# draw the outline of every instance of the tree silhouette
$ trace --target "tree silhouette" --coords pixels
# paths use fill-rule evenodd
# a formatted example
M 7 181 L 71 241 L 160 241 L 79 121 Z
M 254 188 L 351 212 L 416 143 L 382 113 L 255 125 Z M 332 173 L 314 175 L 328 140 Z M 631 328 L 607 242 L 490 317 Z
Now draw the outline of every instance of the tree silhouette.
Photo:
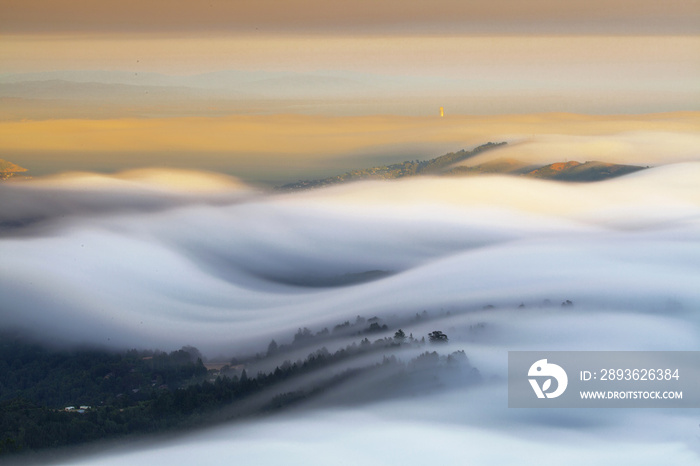
M 273 354 L 278 351 L 278 345 L 274 339 L 273 339 L 268 346 L 267 353 L 268 357 L 269 356 Z
M 404 342 L 406 338 L 406 336 L 402 329 L 400 329 L 394 333 L 394 339 L 400 343 Z
M 430 342 L 435 343 L 444 343 L 448 342 L 448 337 L 441 331 L 436 330 L 428 334 Z
M 309 328 L 304 327 L 303 329 L 299 328 L 297 332 L 294 336 L 294 340 L 293 340 L 295 343 L 300 341 L 307 340 L 313 337 L 313 335 Z

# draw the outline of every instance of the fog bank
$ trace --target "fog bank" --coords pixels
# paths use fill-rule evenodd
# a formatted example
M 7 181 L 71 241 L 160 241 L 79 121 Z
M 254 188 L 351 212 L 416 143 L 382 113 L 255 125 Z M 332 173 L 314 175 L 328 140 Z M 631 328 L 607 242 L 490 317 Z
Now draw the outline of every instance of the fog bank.
M 391 326 L 371 338 L 390 337 L 397 326 L 419 338 L 438 328 L 451 337 L 440 353 L 464 350 L 485 383 L 474 387 L 449 378 L 391 398 L 373 397 L 371 377 L 331 389 L 321 398 L 301 404 L 280 417 L 228 425 L 184 435 L 175 441 L 110 447 L 104 454 L 72 458 L 66 464 L 148 464 L 154 461 L 181 464 L 202 460 L 216 465 L 240 456 L 257 464 L 327 464 L 331 462 L 390 464 L 400 461 L 413 464 L 439 460 L 447 463 L 508 464 L 535 457 L 540 464 L 697 464 L 698 417 L 686 410 L 508 410 L 506 396 L 507 354 L 508 350 L 700 350 L 700 267 L 700 163 L 692 162 L 653 168 L 606 182 L 573 185 L 539 180 L 492 177 L 356 183 L 300 193 L 272 194 L 249 188 L 234 180 L 218 179 L 214 190 L 191 192 L 194 180 L 211 186 L 206 175 L 178 173 L 176 185 L 165 173 L 28 182 L 2 184 L 0 214 L 0 315 L 3 328 L 20 328 L 52 343 L 173 350 L 189 343 L 208 356 L 263 353 L 272 338 L 285 345 L 301 326 L 316 332 L 354 318 L 376 316 Z M 331 352 L 361 337 L 333 333 L 323 343 Z M 370 357 L 309 375 L 316 379 L 370 361 Z M 399 350 L 395 355 L 407 362 L 418 350 Z M 348 280 L 359 274 L 376 271 L 365 281 Z

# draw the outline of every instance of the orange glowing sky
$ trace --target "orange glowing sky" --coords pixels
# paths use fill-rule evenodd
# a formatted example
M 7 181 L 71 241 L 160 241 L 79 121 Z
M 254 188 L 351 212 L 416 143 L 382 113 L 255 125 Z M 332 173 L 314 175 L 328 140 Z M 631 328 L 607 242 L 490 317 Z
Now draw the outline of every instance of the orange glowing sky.
M 644 120 L 619 116 L 604 123 L 627 132 L 696 133 L 700 91 L 700 2 L 679 0 L 560 0 L 424 1 L 219 0 L 88 2 L 77 0 L 0 0 L 0 157 L 25 165 L 37 173 L 68 169 L 113 170 L 153 164 L 209 168 L 235 174 L 235 166 L 271 166 L 286 160 L 298 169 L 310 161 L 327 163 L 329 171 L 338 157 L 399 156 L 426 158 L 488 140 L 549 134 L 547 148 L 560 147 L 557 135 L 592 135 L 580 123 L 564 124 L 551 115 L 570 113 L 608 115 L 653 114 Z M 205 74 L 230 71 L 250 73 L 249 83 Z M 528 126 L 526 114 L 548 113 L 539 127 Z M 440 107 L 445 107 L 446 119 L 435 122 Z M 688 158 L 685 149 L 668 157 Z M 87 69 L 103 73 L 93 81 Z M 478 121 L 467 115 L 486 115 Z M 344 164 L 350 168 L 367 161 Z M 668 112 L 676 112 L 669 125 Z
M 360 69 L 371 72 L 426 73 L 465 72 L 468 61 L 477 66 L 496 66 L 501 70 L 527 63 L 548 70 L 554 63 L 579 68 L 579 64 L 615 63 L 636 65 L 646 56 L 651 67 L 661 61 L 675 69 L 680 61 L 698 71 L 698 61 L 690 55 L 698 50 L 697 37 L 700 32 L 700 2 L 683 0 L 530 0 L 453 1 L 449 0 L 347 0 L 331 2 L 323 0 L 210 0 L 206 1 L 128 0 L 117 2 L 87 2 L 80 0 L 0 0 L 0 71 L 13 72 L 64 69 L 117 69 L 193 73 L 222 69 Z

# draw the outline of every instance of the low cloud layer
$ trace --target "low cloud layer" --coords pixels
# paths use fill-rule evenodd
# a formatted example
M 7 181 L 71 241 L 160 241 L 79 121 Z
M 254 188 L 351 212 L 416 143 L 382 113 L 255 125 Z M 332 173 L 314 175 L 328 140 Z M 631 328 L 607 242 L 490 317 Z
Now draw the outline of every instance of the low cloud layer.
M 485 428 L 455 423 L 421 418 L 415 414 L 414 404 L 396 404 L 357 411 L 336 411 L 274 421 L 265 421 L 201 433 L 163 448 L 144 450 L 122 450 L 111 456 L 97 455 L 81 461 L 72 460 L 71 464 L 145 464 L 164 462 L 171 464 L 190 464 L 204 459 L 211 464 L 227 464 L 232 457 L 241 456 L 256 464 L 278 464 L 282 458 L 289 465 L 326 465 L 330 461 L 351 464 L 429 464 L 437 462 L 444 464 L 515 464 L 523 462 L 525 458 L 536 458 L 539 464 L 550 465 L 563 464 L 584 466 L 590 464 L 613 465 L 627 463 L 649 466 L 670 462 L 689 466 L 697 463 L 697 455 L 682 443 L 673 441 L 651 442 L 634 441 L 616 436 L 607 436 L 605 431 L 583 434 L 578 430 L 555 430 L 545 426 L 515 425 L 510 429 Z M 625 420 L 639 422 L 636 432 L 648 429 L 665 433 L 687 429 L 689 422 L 662 419 L 655 414 L 645 420 L 625 415 Z M 437 412 L 445 412 L 461 405 L 473 406 L 466 398 L 451 397 L 428 405 Z M 396 415 L 408 411 L 412 416 Z M 586 414 L 574 414 L 582 418 Z
M 399 323 L 418 338 L 439 327 L 451 336 L 445 351 L 464 350 L 488 383 L 478 388 L 454 385 L 345 410 L 335 404 L 344 398 L 342 387 L 319 400 L 274 419 L 223 426 L 157 445 L 135 443 L 102 454 L 71 459 L 69 463 L 146 464 L 154 461 L 182 464 L 203 458 L 212 464 L 238 455 L 258 464 L 274 464 L 284 457 L 292 464 L 326 464 L 334 457 L 353 463 L 380 464 L 410 455 L 410 462 L 429 460 L 510 463 L 548 449 L 542 464 L 697 463 L 697 419 L 683 410 L 508 410 L 505 387 L 507 350 L 699 350 L 700 260 L 700 165 L 696 162 L 654 168 L 607 182 L 577 185 L 497 177 L 360 183 L 295 194 L 264 194 L 223 179 L 214 193 L 192 193 L 168 183 L 167 191 L 128 175 L 86 184 L 84 176 L 60 183 L 32 182 L 0 185 L 4 202 L 0 209 L 0 286 L 2 327 L 23 329 L 50 343 L 170 349 L 194 344 L 206 355 L 263 352 L 272 337 L 285 344 L 300 326 L 317 331 L 363 314 Z M 326 279 L 369 271 L 388 272 L 368 282 L 336 287 Z M 42 221 L 26 225 L 16 221 L 22 210 L 43 214 Z M 345 335 L 325 342 L 331 351 L 351 342 Z M 425 309 L 433 318 L 428 322 L 410 320 Z M 406 361 L 416 355 L 404 350 L 397 355 Z M 571 308 L 558 305 L 567 298 L 575 303 Z M 364 384 L 351 389 L 358 397 Z M 180 182 L 191 177 L 179 172 Z
M 574 185 L 511 178 L 437 179 L 353 184 L 325 190 L 285 195 L 252 195 L 238 184 L 223 185 L 214 198 L 182 191 L 140 190 L 122 180 L 87 186 L 83 177 L 64 184 L 22 183 L 2 186 L 4 202 L 2 209 L 2 309 L 5 324 L 26 327 L 45 335 L 56 332 L 65 340 L 116 346 L 149 345 L 171 348 L 190 343 L 208 352 L 225 350 L 296 329 L 301 324 L 327 325 L 359 314 L 412 314 L 423 309 L 462 310 L 487 304 L 507 305 L 527 301 L 575 299 L 589 305 L 659 312 L 671 301 L 686 311 L 699 302 L 692 285 L 698 278 L 694 265 L 700 258 L 696 242 L 699 199 L 696 188 L 700 172 L 697 162 L 653 169 L 605 183 Z M 370 271 L 383 271 L 392 275 L 369 283 L 346 287 L 297 286 Z
M 603 161 L 609 163 L 650 165 L 697 160 L 699 155 L 697 149 L 700 143 L 700 136 L 695 133 L 640 132 L 613 134 L 571 136 L 573 135 L 541 135 L 530 138 L 514 138 L 513 144 L 499 150 L 498 157 L 510 158 L 535 164 L 544 164 L 569 161 Z M 496 158 L 488 153 L 468 161 L 467 165 L 477 165 Z

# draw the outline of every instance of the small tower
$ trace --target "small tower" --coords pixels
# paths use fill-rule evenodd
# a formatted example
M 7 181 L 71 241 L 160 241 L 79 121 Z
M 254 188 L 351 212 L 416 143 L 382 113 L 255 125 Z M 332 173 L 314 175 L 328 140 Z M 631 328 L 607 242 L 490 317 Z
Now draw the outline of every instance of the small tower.
M 444 117 L 444 108 L 442 107 L 440 107 L 440 117 Z

